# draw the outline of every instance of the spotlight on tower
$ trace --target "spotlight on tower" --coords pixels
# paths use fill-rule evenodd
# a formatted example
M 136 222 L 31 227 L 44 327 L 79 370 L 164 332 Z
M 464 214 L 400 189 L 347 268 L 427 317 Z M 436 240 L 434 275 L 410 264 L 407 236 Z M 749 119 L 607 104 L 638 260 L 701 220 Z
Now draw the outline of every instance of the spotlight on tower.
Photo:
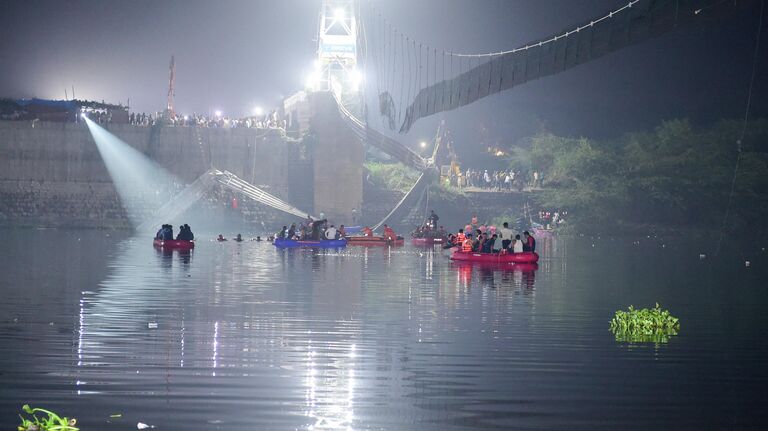
M 336 21 L 340 21 L 344 20 L 345 16 L 345 10 L 342 8 L 338 8 L 334 10 L 334 18 Z

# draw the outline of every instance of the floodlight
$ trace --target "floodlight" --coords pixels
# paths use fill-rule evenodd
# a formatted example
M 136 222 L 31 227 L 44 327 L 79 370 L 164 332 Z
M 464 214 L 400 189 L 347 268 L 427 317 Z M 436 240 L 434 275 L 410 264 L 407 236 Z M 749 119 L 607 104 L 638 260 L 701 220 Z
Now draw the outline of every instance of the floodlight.
M 318 83 L 319 79 L 319 74 L 315 73 L 310 73 L 306 78 L 305 83 L 305 87 L 308 89 L 315 89 Z
M 353 70 L 349 72 L 349 77 L 351 89 L 358 90 L 363 81 L 364 76 L 363 75 L 359 70 L 355 69 L 353 69 Z
M 336 8 L 334 12 L 334 18 L 337 22 L 338 21 L 344 20 L 345 16 L 345 10 L 342 8 Z

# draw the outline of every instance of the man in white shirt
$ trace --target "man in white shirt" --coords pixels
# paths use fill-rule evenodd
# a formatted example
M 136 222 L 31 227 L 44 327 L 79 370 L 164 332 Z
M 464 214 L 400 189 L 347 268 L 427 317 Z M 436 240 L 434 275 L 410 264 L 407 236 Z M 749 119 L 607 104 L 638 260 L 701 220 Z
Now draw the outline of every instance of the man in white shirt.
M 522 253 L 523 251 L 523 239 L 522 241 L 520 235 L 515 235 L 515 240 L 513 246 L 513 253 Z
M 331 225 L 325 232 L 325 238 L 331 240 L 332 240 L 336 239 L 336 233 L 337 231 L 334 225 Z
M 502 228 L 498 232 L 500 235 L 501 240 L 502 248 L 507 249 L 511 242 L 514 237 L 514 233 L 509 227 L 507 222 L 504 222 Z

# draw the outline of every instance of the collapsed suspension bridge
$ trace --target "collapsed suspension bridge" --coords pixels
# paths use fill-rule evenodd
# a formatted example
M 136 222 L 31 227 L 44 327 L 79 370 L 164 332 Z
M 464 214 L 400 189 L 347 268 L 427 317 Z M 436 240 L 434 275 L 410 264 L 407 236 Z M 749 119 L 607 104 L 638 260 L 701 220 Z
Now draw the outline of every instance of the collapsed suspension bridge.
M 350 90 L 334 84 L 339 72 L 350 73 L 357 63 L 358 55 L 378 98 L 378 111 L 385 126 L 400 133 L 407 133 L 418 119 L 465 106 L 483 98 L 539 78 L 559 73 L 627 47 L 672 31 L 685 25 L 703 25 L 723 18 L 739 9 L 751 7 L 755 0 L 733 1 L 711 0 L 631 0 L 622 6 L 582 24 L 507 51 L 475 54 L 466 54 L 437 49 L 410 38 L 385 18 L 370 2 L 355 8 L 353 0 L 324 0 L 319 41 L 321 46 L 328 32 L 338 26 L 358 45 L 351 50 L 355 54 L 350 59 L 347 48 L 343 56 L 327 56 L 327 47 L 318 47 L 319 58 L 323 63 L 323 87 L 314 89 L 333 94 L 341 121 L 360 142 L 374 147 L 398 161 L 420 172 L 416 182 L 384 219 L 375 225 L 374 229 L 401 216 L 404 211 L 419 207 L 428 194 L 429 187 L 438 176 L 434 164 L 441 139 L 441 131 L 437 133 L 432 158 L 426 159 L 398 141 L 371 127 L 370 123 L 360 119 L 342 101 L 341 92 Z M 217 185 L 242 195 L 254 201 L 296 217 L 307 218 L 309 214 L 227 171 L 221 171 L 210 166 L 209 170 L 156 212 L 155 217 L 139 228 L 178 216 Z M 339 7 L 348 13 L 338 14 Z M 362 112 L 370 112 L 363 104 Z M 366 100 L 363 95 L 356 100 Z

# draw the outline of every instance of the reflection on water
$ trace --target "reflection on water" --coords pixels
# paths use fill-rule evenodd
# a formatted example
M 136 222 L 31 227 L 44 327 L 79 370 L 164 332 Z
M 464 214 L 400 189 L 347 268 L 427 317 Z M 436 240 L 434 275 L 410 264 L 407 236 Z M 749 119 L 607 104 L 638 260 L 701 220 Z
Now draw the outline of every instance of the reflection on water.
M 541 238 L 541 259 L 538 266 L 492 266 L 452 263 L 441 249 L 351 247 L 342 250 L 276 249 L 268 243 L 199 241 L 193 252 L 157 251 L 143 238 L 105 238 L 104 232 L 6 231 L 9 247 L 2 256 L 4 264 L 2 312 L 0 374 L 3 425 L 14 426 L 17 407 L 26 402 L 44 405 L 78 418 L 84 429 L 131 429 L 139 421 L 167 429 L 317 429 L 646 428 L 651 426 L 705 428 L 738 422 L 740 428 L 757 428 L 767 422 L 760 404 L 768 375 L 761 365 L 768 348 L 760 332 L 749 322 L 760 321 L 766 301 L 759 258 L 748 272 L 705 273 L 701 262 L 689 258 L 695 245 L 665 248 L 664 255 L 651 243 L 643 249 L 630 241 L 603 240 L 588 248 L 578 239 Z M 664 346 L 616 344 L 608 330 L 608 321 L 616 308 L 657 301 L 676 312 L 683 321 L 681 334 Z M 728 293 L 710 287 L 725 279 L 736 289 Z M 54 241 L 59 248 L 42 247 Z

